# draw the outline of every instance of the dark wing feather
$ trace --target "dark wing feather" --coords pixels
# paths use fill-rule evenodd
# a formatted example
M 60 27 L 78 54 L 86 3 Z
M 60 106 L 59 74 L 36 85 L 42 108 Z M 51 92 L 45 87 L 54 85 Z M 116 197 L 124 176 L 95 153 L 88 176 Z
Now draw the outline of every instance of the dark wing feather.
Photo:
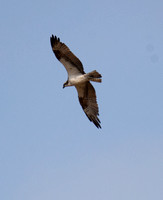
M 89 120 L 93 122 L 97 128 L 101 128 L 100 121 L 98 117 L 99 113 L 98 105 L 97 102 L 96 97 L 96 93 L 94 88 L 90 82 L 88 82 L 78 85 L 75 86 L 78 92 L 78 95 L 79 101 L 85 113 Z
M 83 74 L 85 73 L 83 67 L 82 63 L 81 62 L 70 50 L 64 43 L 60 42 L 60 38 L 54 37 L 52 34 L 52 38 L 51 36 L 50 40 L 52 48 L 53 51 L 56 57 L 65 67 L 68 72 L 68 74 L 71 70 L 77 70 L 81 73 Z M 78 73 L 74 71 L 72 72 L 70 73 Z

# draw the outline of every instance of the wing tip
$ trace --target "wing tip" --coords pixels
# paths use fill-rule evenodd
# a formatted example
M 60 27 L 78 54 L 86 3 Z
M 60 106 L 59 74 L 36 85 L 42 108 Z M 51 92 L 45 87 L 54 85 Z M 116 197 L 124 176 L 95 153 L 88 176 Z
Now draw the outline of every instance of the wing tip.
M 86 114 L 89 120 L 94 123 L 95 126 L 99 129 L 99 128 L 102 129 L 101 125 L 100 124 L 101 122 L 97 116 L 96 117 L 92 116 L 89 116 Z
M 97 117 L 97 121 L 92 121 L 94 124 L 98 129 L 102 129 L 102 128 L 100 124 L 101 123 L 99 119 Z
M 95 125 L 98 129 L 102 129 L 101 125 L 99 123 L 97 124 L 94 123 Z
M 52 47 L 58 43 L 59 41 L 60 43 L 60 38 L 59 37 L 57 38 L 56 34 L 55 37 L 52 33 L 52 36 L 50 38 L 50 42 Z

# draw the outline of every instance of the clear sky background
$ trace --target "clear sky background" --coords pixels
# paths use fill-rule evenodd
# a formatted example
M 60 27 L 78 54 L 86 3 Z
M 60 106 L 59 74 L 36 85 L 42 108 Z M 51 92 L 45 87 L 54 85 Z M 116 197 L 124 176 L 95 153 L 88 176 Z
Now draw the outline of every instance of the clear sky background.
M 42 1 L 34 0 L 24 1 L 16 0 L 10 1 L 1 0 L 0 7 L 0 200 L 7 200 L 92 200 L 163 200 L 163 194 L 163 0 L 84 0 L 80 1 L 74 0 L 50 0 Z M 100 119 L 102 123 L 102 130 L 97 129 L 86 117 L 79 104 L 76 91 L 74 87 L 62 89 L 62 85 L 67 79 L 67 74 L 64 68 L 55 57 L 50 46 L 50 38 L 51 34 L 57 35 L 81 60 L 87 73 L 95 69 L 103 75 L 103 84 L 93 83 L 96 89 L 100 111 Z

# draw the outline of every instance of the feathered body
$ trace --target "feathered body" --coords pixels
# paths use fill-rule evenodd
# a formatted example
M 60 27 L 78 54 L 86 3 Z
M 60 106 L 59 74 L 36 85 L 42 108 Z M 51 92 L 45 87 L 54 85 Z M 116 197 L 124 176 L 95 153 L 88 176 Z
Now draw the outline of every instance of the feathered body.
M 91 81 L 97 82 L 101 82 L 101 74 L 100 74 L 95 70 L 91 72 L 87 73 L 84 72 L 84 70 L 83 66 L 81 62 L 70 50 L 64 43 L 60 42 L 60 39 L 55 36 L 54 38 L 53 34 L 51 38 L 50 38 L 52 49 L 56 57 L 64 66 L 67 71 L 68 75 L 68 80 L 63 84 L 63 88 L 69 86 L 73 86 L 77 89 L 79 101 L 85 113 L 89 120 L 93 122 L 97 128 L 101 128 L 100 121 L 98 117 L 99 113 L 98 105 L 97 102 L 96 97 L 96 93 L 94 88 L 90 82 Z

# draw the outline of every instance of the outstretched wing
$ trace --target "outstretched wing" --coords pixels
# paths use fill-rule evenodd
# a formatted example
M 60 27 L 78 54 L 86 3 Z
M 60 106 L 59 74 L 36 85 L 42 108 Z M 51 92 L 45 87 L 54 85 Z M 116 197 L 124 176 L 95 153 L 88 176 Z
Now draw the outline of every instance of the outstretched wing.
M 51 36 L 50 40 L 52 48 L 53 51 L 57 59 L 63 64 L 66 69 L 69 76 L 74 75 L 76 75 L 80 73 L 85 74 L 82 63 L 81 62 L 70 50 L 64 43 L 60 42 L 60 39 L 55 36 L 55 38 L 52 34 L 52 38 Z
M 94 88 L 90 82 L 88 82 L 78 85 L 75 86 L 77 90 L 78 94 L 79 101 L 85 113 L 89 120 L 93 122 L 97 128 L 101 128 L 100 121 L 98 117 L 99 113 L 98 105 L 97 102 L 96 97 L 96 93 Z

